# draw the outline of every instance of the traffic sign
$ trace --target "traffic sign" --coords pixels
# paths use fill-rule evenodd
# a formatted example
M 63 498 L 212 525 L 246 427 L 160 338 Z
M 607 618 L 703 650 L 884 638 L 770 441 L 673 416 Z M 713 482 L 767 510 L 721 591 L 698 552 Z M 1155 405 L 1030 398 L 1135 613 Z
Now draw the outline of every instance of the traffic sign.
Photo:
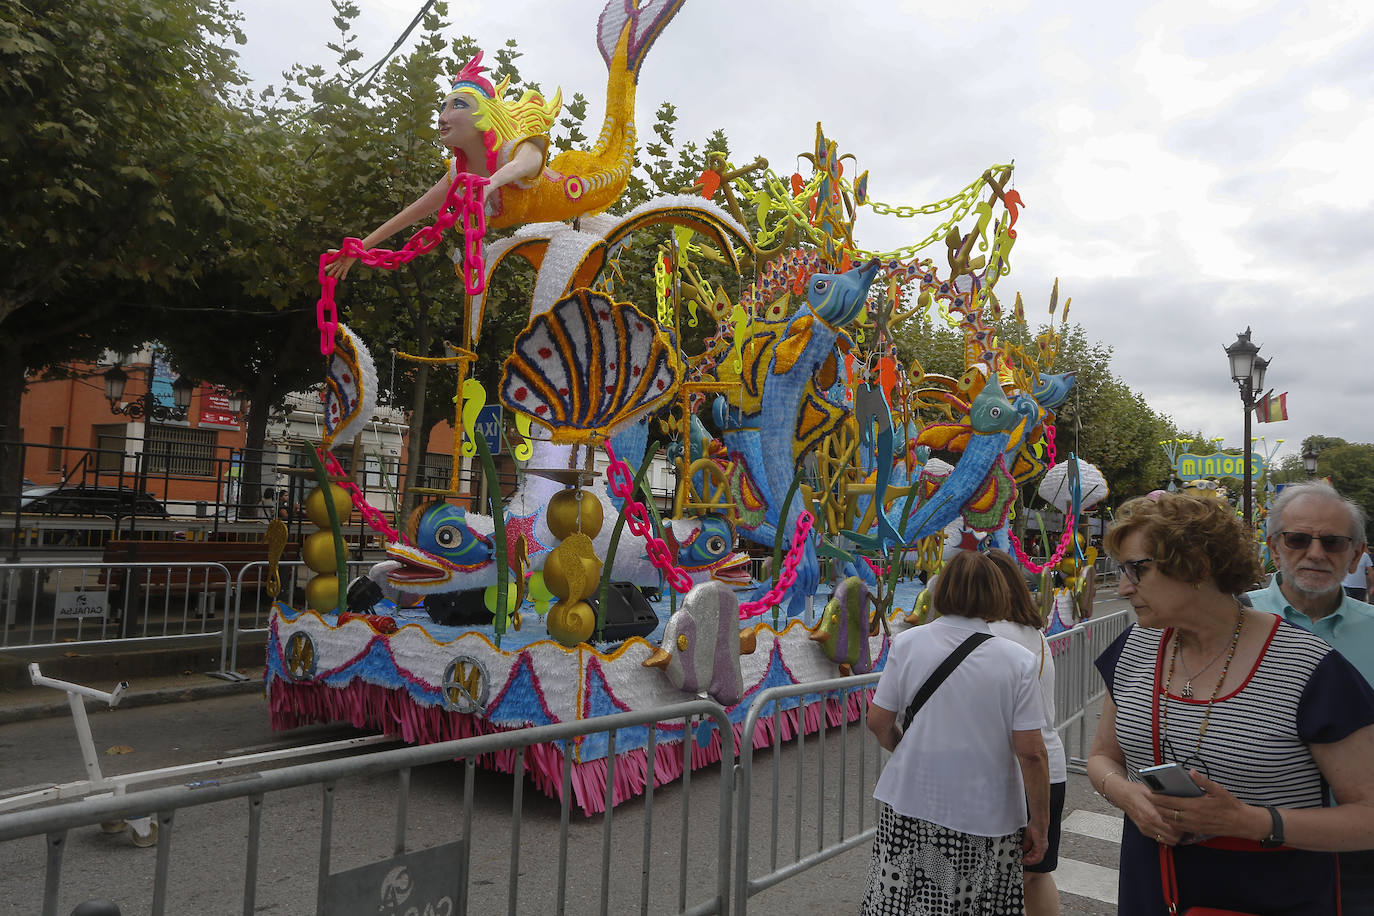
M 482 407 L 474 423 L 475 432 L 485 439 L 489 452 L 494 456 L 500 452 L 502 439 L 502 405 L 487 405 Z

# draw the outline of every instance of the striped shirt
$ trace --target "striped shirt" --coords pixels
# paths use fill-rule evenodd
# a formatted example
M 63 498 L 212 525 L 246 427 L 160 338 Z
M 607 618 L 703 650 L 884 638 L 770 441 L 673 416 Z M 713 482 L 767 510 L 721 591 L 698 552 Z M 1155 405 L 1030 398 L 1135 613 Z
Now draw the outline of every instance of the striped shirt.
M 1165 650 L 1171 631 L 1131 627 L 1097 661 L 1117 708 L 1115 735 L 1133 771 L 1169 760 L 1198 768 L 1248 804 L 1300 808 L 1321 807 L 1326 787 L 1307 744 L 1336 742 L 1374 720 L 1374 697 L 1356 670 L 1322 640 L 1275 617 L 1251 612 L 1271 628 L 1260 657 L 1238 689 L 1216 698 L 1199 744 L 1199 732 L 1206 714 L 1210 685 L 1187 700 L 1171 692 L 1166 698 L 1156 696 L 1156 675 L 1162 683 L 1169 664 Z M 1159 702 L 1167 702 L 1167 732 L 1159 735 Z M 1163 756 L 1155 756 L 1162 743 Z

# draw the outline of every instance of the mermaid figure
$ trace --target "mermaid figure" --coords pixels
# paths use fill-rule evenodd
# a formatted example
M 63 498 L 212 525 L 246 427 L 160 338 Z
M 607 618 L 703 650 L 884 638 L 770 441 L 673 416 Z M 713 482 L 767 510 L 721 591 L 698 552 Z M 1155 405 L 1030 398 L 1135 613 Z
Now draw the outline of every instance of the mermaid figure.
M 561 89 L 549 101 L 533 90 L 507 100 L 508 77 L 495 86 L 483 74 L 481 52 L 464 66 L 455 77 L 438 118 L 439 140 L 453 153 L 449 168 L 433 187 L 360 241 L 364 248 L 373 248 L 393 234 L 437 213 L 458 173 L 466 172 L 489 179 L 485 189 L 488 228 L 502 228 L 526 223 L 570 220 L 606 209 L 619 197 L 628 182 L 635 148 L 634 103 L 639 68 L 650 46 L 685 0 L 609 0 L 598 21 L 598 45 L 608 67 L 607 111 L 598 140 L 591 150 L 569 150 L 549 159 L 549 131 L 561 107 Z M 357 259 L 342 257 L 325 268 L 328 276 L 345 277 Z

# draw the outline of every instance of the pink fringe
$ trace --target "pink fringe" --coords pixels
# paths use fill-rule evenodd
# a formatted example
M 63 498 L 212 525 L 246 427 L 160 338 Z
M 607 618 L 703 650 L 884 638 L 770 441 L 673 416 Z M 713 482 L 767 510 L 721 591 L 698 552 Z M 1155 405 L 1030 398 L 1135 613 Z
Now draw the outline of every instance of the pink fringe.
M 342 688 L 273 678 L 269 692 L 270 723 L 274 729 L 284 730 L 317 723 L 346 721 L 355 727 L 377 729 L 411 744 L 433 743 L 516 730 L 498 726 L 481 717 L 415 703 L 404 690 L 381 687 L 354 680 Z M 781 741 L 790 741 L 801 732 L 809 734 L 819 729 L 822 713 L 829 728 L 858 720 L 862 713 L 861 692 L 853 692 L 844 701 L 828 697 L 823 705 L 813 701 L 802 709 L 783 710 L 777 718 Z M 574 761 L 571 766 L 572 800 L 587 817 L 605 811 L 608 760 Z M 524 769 L 538 790 L 550 798 L 562 801 L 563 754 L 555 743 L 528 746 L 524 756 Z M 644 793 L 648 779 L 648 755 L 645 747 L 619 752 L 614 759 L 613 807 Z M 662 786 L 679 778 L 684 770 L 681 739 L 664 738 L 661 727 L 654 758 L 654 786 Z M 697 769 L 719 762 L 723 753 L 720 731 L 712 730 L 710 740 L 703 747 L 691 735 L 691 767 Z M 515 772 L 516 750 L 510 749 L 477 756 L 476 763 L 483 768 L 509 774 Z M 759 718 L 752 741 L 755 751 L 770 747 L 774 740 L 774 718 L 770 715 Z M 737 749 L 744 725 L 734 724 L 731 736 Z

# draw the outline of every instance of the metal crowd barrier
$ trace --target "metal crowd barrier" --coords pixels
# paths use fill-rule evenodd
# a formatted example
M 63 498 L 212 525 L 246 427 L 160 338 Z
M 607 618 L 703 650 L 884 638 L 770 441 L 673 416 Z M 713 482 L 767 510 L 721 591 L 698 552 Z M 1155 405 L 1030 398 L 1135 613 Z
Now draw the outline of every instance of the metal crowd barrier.
M 570 835 L 590 842 L 593 823 L 570 825 L 571 753 L 563 757 L 556 882 L 533 893 L 528 884 L 548 883 L 550 869 L 532 869 L 521 879 L 524 777 L 510 779 L 509 866 L 503 877 L 474 882 L 473 869 L 493 865 L 493 815 L 482 816 L 481 855 L 474 859 L 474 801 L 477 757 L 500 754 L 521 775 L 527 748 L 608 732 L 605 814 L 600 815 L 601 853 L 595 906 L 607 913 L 614 887 L 618 913 L 637 890 L 639 912 L 711 913 L 747 913 L 750 898 L 818 864 L 870 841 L 877 827 L 868 814 L 884 757 L 864 723 L 878 673 L 764 690 L 754 698 L 742 726 L 737 764 L 732 740 L 724 740 L 720 770 L 691 770 L 696 718 L 711 719 L 722 737 L 734 733 L 723 708 L 702 699 L 654 710 L 418 746 L 104 798 L 95 798 L 0 816 L 0 842 L 38 835 L 48 837 L 42 913 L 57 914 L 68 831 L 76 827 L 154 814 L 159 836 L 150 913 L 165 914 L 172 898 L 168 882 L 175 817 L 182 809 L 232 799 L 248 800 L 246 860 L 243 873 L 242 912 L 250 915 L 257 905 L 265 801 L 271 794 L 308 786 L 320 786 L 319 853 L 313 876 L 314 904 L 299 896 L 285 906 L 288 911 L 344 912 L 328 902 L 341 894 L 373 894 L 368 912 L 374 912 L 382 875 L 409 868 L 417 888 L 441 875 L 458 876 L 445 913 L 496 912 L 503 892 L 508 911 L 567 912 L 571 882 L 594 880 L 585 841 L 577 844 L 583 868 L 569 867 Z M 332 834 L 340 780 L 396 777 L 395 837 L 387 860 L 331 873 Z M 1078 728 L 1078 753 L 1070 762 L 1081 770 L 1087 742 L 1086 709 L 1106 691 L 1091 663 L 1130 623 L 1124 611 L 1087 621 L 1050 639 L 1055 651 L 1057 729 Z M 679 782 L 658 790 L 681 798 L 676 898 L 671 904 L 650 877 L 669 831 L 654 831 L 658 723 L 683 720 L 683 774 Z M 455 758 L 464 760 L 462 806 L 438 825 L 423 824 L 426 843 L 457 823 L 462 831 L 436 848 L 406 852 L 414 768 Z M 611 804 L 618 766 L 647 768 L 645 795 L 616 807 Z M 617 731 L 648 726 L 648 747 L 642 763 L 615 759 Z M 635 872 L 612 826 L 640 814 L 640 868 Z M 703 889 L 698 866 L 688 867 L 691 841 L 707 843 L 692 861 L 715 860 L 714 896 L 689 902 L 690 891 Z M 718 780 L 714 843 L 708 839 L 710 806 L 692 806 L 693 781 Z M 440 782 L 437 796 L 413 807 L 424 814 L 450 803 L 451 784 Z M 755 786 L 754 757 L 769 756 L 769 792 Z M 593 895 L 585 890 L 571 894 L 577 911 L 586 910 Z M 310 858 L 297 856 L 273 861 L 278 873 Z M 767 821 L 766 839 L 756 843 L 754 820 Z M 754 738 L 762 730 L 769 746 L 754 751 Z M 784 748 L 790 753 L 792 773 L 784 779 Z M 211 863 L 221 870 L 227 860 L 221 850 Z M 375 834 L 374 804 L 365 823 Z M 618 842 L 616 868 L 612 870 L 612 848 Z M 476 887 L 485 895 L 479 903 L 472 899 Z
M 864 815 L 873 803 L 870 795 L 881 771 L 881 749 L 865 725 L 872 687 L 878 682 L 878 673 L 765 689 L 752 702 L 740 737 L 739 788 L 737 795 L 734 913 L 746 914 L 749 898 L 803 871 L 870 840 L 876 830 L 876 814 L 868 824 Z M 771 794 L 758 793 L 758 800 L 770 809 L 766 843 L 755 844 L 752 834 L 754 791 L 754 736 L 762 726 L 771 734 Z M 791 789 L 795 802 L 788 824 L 781 821 L 785 793 L 782 788 L 781 756 L 785 726 L 791 716 L 818 716 L 819 727 L 809 739 L 804 729 L 792 727 L 795 763 Z M 755 876 L 750 874 L 752 852 L 768 850 L 768 872 Z M 859 717 L 850 724 L 848 710 L 851 701 L 859 703 Z M 790 853 L 780 863 L 780 845 L 790 837 Z M 801 705 L 788 712 L 783 701 L 800 697 Z M 829 726 L 827 712 L 839 712 L 839 726 Z M 828 745 L 827 732 L 837 727 L 839 737 Z M 833 837 L 827 838 L 827 815 L 831 817 Z M 810 812 L 803 801 L 809 790 L 812 796 Z
M 69 848 L 73 858 L 89 850 L 90 844 L 68 841 L 72 829 L 153 814 L 159 832 L 149 900 L 117 900 L 126 913 L 205 912 L 205 901 L 189 901 L 209 883 L 229 866 L 230 839 L 246 834 L 241 906 L 215 905 L 212 911 L 251 914 L 259 907 L 342 916 L 377 912 L 454 914 L 499 912 L 499 896 L 505 896 L 506 912 L 567 912 L 570 902 L 581 913 L 593 895 L 585 886 L 596 877 L 596 911 L 610 913 L 613 885 L 619 902 L 633 885 L 639 891 L 639 913 L 664 912 L 671 903 L 654 882 L 653 863 L 662 859 L 663 844 L 653 837 L 653 766 L 659 722 L 682 722 L 684 764 L 691 753 L 699 721 L 710 719 L 723 736 L 732 734 L 724 709 L 709 700 L 696 700 L 642 713 L 628 713 L 328 760 L 227 778 L 88 799 L 0 816 L 0 842 L 43 835 L 46 847 L 42 903 L 13 900 L 27 911 L 57 916 L 101 888 L 91 883 L 109 880 L 107 870 L 83 870 L 79 889 L 62 890 Z M 547 867 L 522 869 L 524 756 L 531 746 L 560 743 L 570 751 L 573 738 L 607 732 L 607 811 L 601 816 L 599 872 L 570 862 L 570 851 L 584 864 L 593 861 L 584 842 L 570 850 L 571 753 L 564 755 L 557 850 L 541 849 Z M 704 777 L 687 766 L 674 794 L 681 797 L 676 914 L 728 913 L 734 752 L 727 739 L 716 776 L 716 829 L 689 871 L 690 842 L 694 820 L 709 823 L 710 803 L 694 807 L 691 783 Z M 476 796 L 476 758 L 493 754 L 511 754 L 517 777 L 510 779 L 509 856 L 492 854 L 500 830 L 486 814 L 474 833 L 474 807 L 491 801 Z M 189 848 L 176 865 L 178 883 L 170 882 L 179 819 L 203 835 L 205 825 L 188 809 L 237 799 L 247 801 L 245 830 L 221 835 L 210 850 Z M 617 732 L 648 727 L 648 789 L 641 799 L 612 808 Z M 462 759 L 462 807 L 432 824 L 434 811 L 428 803 L 412 805 L 412 774 L 416 767 Z M 394 834 L 389 845 L 371 810 L 362 819 L 342 802 L 346 790 L 361 786 L 375 795 L 388 777 L 395 778 Z M 383 859 L 334 872 L 336 822 L 341 832 L 361 829 Z M 641 815 L 641 859 L 636 870 L 621 855 L 612 870 L 614 829 L 637 809 Z M 291 816 L 303 806 L 288 791 L 319 786 L 318 834 Z M 261 881 L 264 843 L 284 841 L 278 833 L 264 832 L 264 822 L 282 825 L 284 808 L 288 853 L 266 857 L 271 881 Z M 522 884 L 550 878 L 556 857 L 556 880 L 544 899 L 521 898 Z M 426 849 L 415 850 L 407 837 L 413 812 L 425 825 Z M 19 849 L 6 850 L 7 870 L 18 868 Z M 319 844 L 313 863 L 305 845 L 313 839 Z M 442 781 L 436 791 L 451 791 L 451 784 Z M 588 838 L 579 823 L 578 840 Z
M 232 577 L 225 565 L 213 562 L 141 563 L 79 562 L 0 563 L 0 648 L 17 648 L 138 638 L 160 638 L 220 633 L 221 625 L 214 619 L 216 606 L 230 610 Z
M 115 563 L 99 561 L 0 562 L 0 649 L 23 649 L 61 646 L 68 649 L 135 640 L 149 640 L 154 645 L 183 637 L 220 637 L 220 675 L 231 677 L 237 666 L 238 646 L 242 634 L 267 628 L 271 603 L 267 593 L 268 567 L 266 560 L 244 564 L 234 576 L 225 564 L 214 562 Z M 281 600 L 303 607 L 305 582 L 311 574 L 301 561 L 280 562 Z M 372 560 L 349 561 L 346 581 L 367 571 Z
M 1101 617 L 1094 617 L 1048 639 L 1055 665 L 1055 685 L 1056 727 L 1066 739 L 1066 750 L 1071 743 L 1066 736 L 1070 727 L 1076 728 L 1077 754 L 1069 753 L 1069 767 L 1076 772 L 1085 772 L 1089 726 L 1086 717 L 1087 709 L 1106 693 L 1106 687 L 1094 665 L 1095 660 L 1130 624 L 1131 612 L 1123 610 Z

